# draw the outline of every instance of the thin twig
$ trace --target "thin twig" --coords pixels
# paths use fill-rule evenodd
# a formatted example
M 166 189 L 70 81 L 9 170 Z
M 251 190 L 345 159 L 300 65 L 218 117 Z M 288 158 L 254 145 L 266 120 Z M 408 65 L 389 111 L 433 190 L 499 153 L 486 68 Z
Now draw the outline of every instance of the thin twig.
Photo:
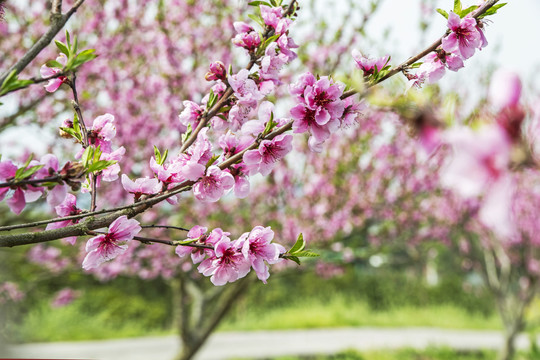
M 151 224 L 153 225 L 143 225 L 140 227 L 145 228 L 159 228 L 172 229 L 184 231 L 186 231 L 187 232 L 191 230 L 181 227 L 165 225 L 157 225 Z

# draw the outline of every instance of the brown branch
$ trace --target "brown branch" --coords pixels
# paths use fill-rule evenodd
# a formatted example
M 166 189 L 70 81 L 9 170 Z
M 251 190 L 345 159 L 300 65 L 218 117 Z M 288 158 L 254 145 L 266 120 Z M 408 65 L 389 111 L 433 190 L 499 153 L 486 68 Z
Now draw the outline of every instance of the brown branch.
M 36 185 L 41 183 L 52 182 L 58 182 L 62 181 L 62 177 L 59 175 L 55 175 L 53 176 L 52 176 L 40 179 L 30 179 L 15 181 L 9 181 L 1 183 L 0 184 L 0 188 L 5 187 L 14 187 L 24 185 Z
M 83 4 L 84 0 L 77 0 L 71 9 L 65 14 L 51 14 L 51 20 L 52 24 L 47 32 L 41 36 L 41 37 L 28 51 L 24 56 L 0 76 L 0 84 L 2 84 L 10 73 L 15 70 L 16 74 L 19 74 L 32 60 L 36 58 L 41 51 L 47 46 L 64 26 L 72 15 L 76 12 L 79 7 Z

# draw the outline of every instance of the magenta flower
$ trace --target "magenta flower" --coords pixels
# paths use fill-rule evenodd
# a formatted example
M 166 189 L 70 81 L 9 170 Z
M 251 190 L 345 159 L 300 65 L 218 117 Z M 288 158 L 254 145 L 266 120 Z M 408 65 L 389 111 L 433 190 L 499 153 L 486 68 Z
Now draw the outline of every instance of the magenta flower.
M 223 196 L 226 191 L 231 189 L 234 185 L 234 178 L 230 173 L 222 171 L 218 166 L 213 165 L 208 168 L 205 175 L 193 186 L 193 193 L 198 200 L 206 202 L 216 202 Z
M 51 92 L 55 92 L 60 86 L 63 83 L 67 80 L 67 76 L 60 76 L 53 79 L 48 80 L 48 83 L 44 86 L 46 91 Z M 43 64 L 40 70 L 40 74 L 42 78 L 50 77 L 62 72 L 62 69 L 58 68 L 50 68 Z M 57 57 L 56 61 L 65 66 L 67 61 L 66 55 L 62 53 Z
M 246 276 L 250 270 L 250 264 L 241 252 L 241 244 L 237 241 L 231 242 L 229 238 L 224 236 L 219 242 L 215 244 L 214 252 L 214 256 L 208 258 L 201 263 L 198 267 L 199 272 L 206 276 L 211 276 L 210 281 L 217 286 L 221 286 L 229 282 L 233 282 Z
M 264 176 L 268 175 L 272 170 L 277 162 L 287 155 L 292 149 L 292 135 L 288 134 L 281 134 L 270 140 L 263 140 L 258 149 L 246 151 L 244 154 L 243 159 L 246 165 L 246 169 L 248 170 L 250 175 L 260 172 Z
M 133 239 L 135 235 L 141 231 L 141 228 L 138 221 L 134 219 L 128 219 L 126 215 L 118 217 L 110 226 L 107 233 L 96 236 L 88 240 L 86 247 L 87 254 L 82 265 L 83 269 L 88 270 L 96 267 L 106 261 L 113 259 L 127 250 L 126 242 Z
M 270 274 L 269 273 L 269 268 L 267 264 L 274 264 L 282 260 L 279 255 L 287 250 L 282 246 L 271 242 L 274 237 L 274 232 L 268 227 L 256 226 L 251 232 L 243 234 L 238 241 L 242 244 L 242 253 L 256 272 L 257 276 L 265 285 Z
M 450 12 L 448 18 L 448 26 L 453 32 L 442 40 L 442 49 L 448 52 L 460 55 L 465 59 L 470 58 L 474 53 L 476 48 L 480 47 L 482 45 L 481 36 L 477 28 L 477 23 L 475 19 L 469 16 L 467 16 L 462 19 L 458 15 L 453 12 Z
M 77 215 L 83 211 L 76 207 L 76 198 L 74 194 L 68 193 L 62 203 L 55 207 L 55 211 L 59 217 L 64 217 L 68 216 Z M 51 223 L 47 225 L 46 230 L 62 228 L 71 225 L 79 223 L 79 219 L 74 219 L 72 220 L 67 220 Z M 74 245 L 77 237 L 73 236 L 63 239 L 72 245 Z
M 361 53 L 357 50 L 353 50 L 352 55 L 356 63 L 358 68 L 364 72 L 364 76 L 369 76 L 374 74 L 376 68 L 379 73 L 387 64 L 390 58 L 388 55 L 377 59 L 373 59 L 366 57 Z
M 151 178 L 146 177 L 137 179 L 133 182 L 126 174 L 122 174 L 121 181 L 124 189 L 130 193 L 134 194 L 136 200 L 140 198 L 144 194 L 155 194 L 161 191 L 162 186 L 159 180 L 155 178 Z

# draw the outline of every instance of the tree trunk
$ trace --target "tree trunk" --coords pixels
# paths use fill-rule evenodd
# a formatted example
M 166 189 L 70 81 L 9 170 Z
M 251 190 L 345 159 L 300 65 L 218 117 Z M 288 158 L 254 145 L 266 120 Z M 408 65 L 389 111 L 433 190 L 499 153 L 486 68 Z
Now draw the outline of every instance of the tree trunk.
M 504 339 L 503 348 L 502 348 L 498 358 L 500 360 L 511 360 L 514 358 L 516 349 L 515 348 L 515 340 L 518 334 L 519 334 L 519 330 L 514 326 L 512 326 L 511 329 L 505 329 L 504 335 Z
M 179 278 L 173 281 L 173 290 L 175 295 L 175 299 L 174 303 L 177 314 L 175 314 L 181 345 L 180 350 L 174 360 L 189 360 L 193 358 L 226 315 L 231 309 L 234 303 L 242 297 L 251 282 L 249 276 L 222 287 L 212 287 L 203 292 L 200 281 L 208 281 L 208 279 L 202 279 L 199 281 L 191 279 L 188 274 L 182 274 Z

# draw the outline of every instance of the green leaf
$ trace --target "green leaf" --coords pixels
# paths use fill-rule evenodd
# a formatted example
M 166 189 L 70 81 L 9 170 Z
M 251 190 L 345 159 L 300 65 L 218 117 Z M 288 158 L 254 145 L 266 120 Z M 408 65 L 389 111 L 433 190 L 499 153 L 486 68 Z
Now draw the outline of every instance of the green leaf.
M 301 232 L 292 248 L 287 253 L 294 254 L 303 250 L 304 250 L 306 244 L 303 238 L 303 234 Z
M 213 91 L 214 90 L 210 90 L 209 97 L 209 99 L 207 103 L 207 109 L 211 109 L 215 104 L 218 98 L 218 94 L 217 96 Z
M 190 136 L 191 136 L 192 132 L 192 128 L 191 124 L 188 124 L 187 128 L 184 134 L 182 134 L 182 143 L 185 143 Z
M 90 146 L 86 148 L 81 158 L 83 165 L 86 169 L 88 167 L 90 160 L 91 159 L 92 159 L 94 154 L 95 148 L 91 146 Z
M 97 54 L 94 53 L 96 49 L 87 49 L 85 50 L 84 50 L 80 53 L 71 61 L 69 63 L 67 67 L 70 69 L 74 69 L 80 66 L 85 63 L 90 61 L 96 58 Z
M 70 34 L 69 34 L 68 30 L 65 31 L 66 39 L 66 43 L 68 48 L 71 48 L 70 38 Z
M 300 251 L 295 253 L 295 256 L 298 257 L 319 257 L 320 255 L 312 251 L 308 250 L 303 250 L 305 251 Z
M 460 16 L 462 18 L 466 16 L 473 11 L 479 8 L 477 7 L 479 6 L 473 5 L 461 11 Z
M 271 7 L 272 5 L 269 3 L 265 1 L 253 1 L 248 3 L 249 6 L 253 6 L 266 5 Z
M 80 125 L 80 121 L 77 112 L 75 112 L 74 115 L 73 128 L 75 131 L 77 135 L 76 138 L 80 140 L 82 143 L 82 135 Z
M 67 133 L 77 140 L 81 141 L 81 140 L 78 135 L 76 131 L 72 128 L 64 127 L 60 127 L 60 131 L 61 130 L 66 133 Z
M 115 160 L 101 160 L 94 162 L 88 167 L 87 172 L 97 172 L 105 169 L 111 165 L 112 165 L 118 162 Z
M 490 9 L 489 9 L 483 14 L 478 18 L 481 18 L 492 15 L 496 14 L 498 10 L 499 9 L 508 4 L 506 3 L 503 3 L 492 6 Z
M 154 145 L 154 155 L 157 163 L 160 164 L 161 164 L 161 154 L 158 148 Z
M 291 260 L 295 262 L 299 265 L 301 265 L 300 259 L 296 256 L 288 255 L 283 256 L 284 260 L 285 259 Z
M 75 35 L 74 39 L 74 43 L 72 48 L 71 51 L 73 54 L 77 54 L 78 48 L 78 39 Z
M 436 10 L 436 11 L 447 19 L 448 19 L 448 15 L 449 16 L 447 12 L 444 10 L 439 8 L 437 9 Z
M 15 175 L 15 179 L 18 180 L 22 180 L 27 178 L 31 176 L 37 172 L 39 170 L 45 166 L 43 165 L 37 165 L 26 169 L 25 167 L 17 169 Z
M 208 161 L 206 165 L 206 168 L 210 167 L 219 157 L 218 155 L 213 155 Z
M 462 7 L 461 0 L 454 0 L 454 5 L 453 12 L 459 15 L 462 11 Z
M 58 48 L 60 51 L 60 52 L 64 54 L 68 57 L 70 56 L 70 51 L 66 45 L 61 42 L 57 40 L 55 40 L 55 43 Z
M 264 29 L 266 26 L 264 22 L 260 16 L 258 15 L 252 14 L 248 14 L 248 17 L 254 21 L 258 24 Z
M 57 68 L 62 69 L 64 66 L 56 60 L 48 60 L 45 65 L 50 68 Z

